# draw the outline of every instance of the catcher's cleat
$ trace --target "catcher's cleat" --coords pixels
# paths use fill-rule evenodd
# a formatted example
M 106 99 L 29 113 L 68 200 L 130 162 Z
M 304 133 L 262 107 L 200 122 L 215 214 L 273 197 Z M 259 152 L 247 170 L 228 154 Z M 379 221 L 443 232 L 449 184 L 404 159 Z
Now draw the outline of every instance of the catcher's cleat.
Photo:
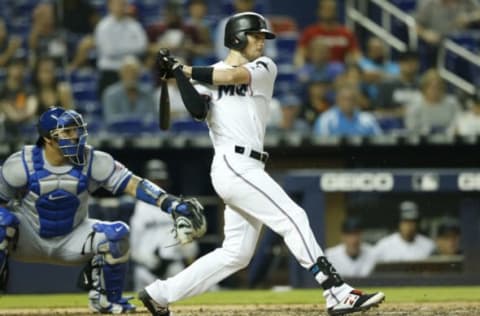
M 385 300 L 385 295 L 381 292 L 370 294 L 364 294 L 358 290 L 352 290 L 345 298 L 334 305 L 327 310 L 329 315 L 344 315 L 362 311 L 366 311 L 372 307 L 376 307 Z
M 95 313 L 108 314 L 113 314 L 134 313 L 136 309 L 136 306 L 128 302 L 128 301 L 134 297 L 122 298 L 116 302 L 109 302 L 106 297 L 97 291 L 93 290 L 89 292 L 89 306 L 90 310 Z
M 141 300 L 144 305 L 149 311 L 152 315 L 153 316 L 169 316 L 171 315 L 169 310 L 167 306 L 163 306 L 159 304 L 149 295 L 145 289 L 142 289 L 138 294 L 138 299 Z

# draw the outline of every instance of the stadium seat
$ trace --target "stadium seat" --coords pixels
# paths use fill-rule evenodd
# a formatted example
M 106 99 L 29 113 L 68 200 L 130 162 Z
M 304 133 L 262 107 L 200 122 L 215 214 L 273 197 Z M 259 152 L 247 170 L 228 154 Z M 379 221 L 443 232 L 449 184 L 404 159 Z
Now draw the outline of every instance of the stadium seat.
M 159 22 L 161 13 L 165 5 L 165 1 L 161 0 L 135 0 L 133 4 L 135 5 L 137 11 L 137 15 L 140 22 L 145 26 L 151 25 L 151 24 Z
M 145 121 L 147 120 L 132 118 L 134 119 L 127 119 L 111 123 L 107 127 L 107 131 L 112 133 L 126 135 L 133 135 L 141 133 L 156 133 L 160 132 L 159 126 L 156 121 Z
M 298 90 L 299 86 L 297 80 L 297 75 L 291 63 L 289 64 L 279 64 L 278 68 L 278 72 L 276 80 L 275 90 L 275 94 L 279 94 L 281 95 L 285 94 L 294 93 Z
M 176 133 L 185 132 L 190 132 L 197 133 L 208 132 L 208 128 L 205 122 L 199 122 L 192 119 L 180 119 L 178 120 L 173 121 L 170 129 L 171 131 Z
M 391 3 L 395 5 L 404 11 L 409 13 L 414 11 L 416 8 L 416 7 L 418 0 L 391 0 Z
M 384 133 L 390 133 L 393 131 L 397 131 L 405 129 L 403 120 L 399 118 L 378 118 L 377 121 L 380 127 Z
M 461 57 L 450 51 L 449 51 L 446 57 L 445 64 L 446 68 L 455 73 L 466 80 L 471 82 L 475 82 L 478 80 L 477 75 L 477 67 L 468 61 Z M 473 53 L 478 53 L 480 49 L 480 32 L 461 32 L 449 36 L 449 39 Z
M 75 100 L 79 107 L 89 111 L 94 108 L 91 106 L 93 105 L 97 106 L 99 101 L 97 94 L 97 76 L 96 72 L 89 70 L 79 70 L 71 73 L 68 78 L 72 87 L 72 92 Z
M 276 60 L 279 63 L 283 63 L 292 64 L 297 44 L 298 37 L 298 33 L 294 32 L 292 33 L 288 33 L 278 36 L 275 42 L 276 44 L 278 54 Z
M 101 104 L 96 100 L 89 100 L 85 101 L 76 101 L 76 108 L 81 114 L 86 115 L 101 116 L 103 112 L 102 109 Z
M 89 0 L 90 3 L 101 15 L 105 15 L 107 12 L 107 6 L 106 1 L 102 0 Z
M 235 12 L 232 0 L 223 0 L 221 5 L 221 12 L 225 15 L 230 15 L 234 13 Z M 271 11 L 266 9 L 268 9 L 268 2 L 270 1 L 264 0 L 257 0 L 255 3 L 255 7 L 253 11 L 258 13 L 263 14 L 266 12 Z

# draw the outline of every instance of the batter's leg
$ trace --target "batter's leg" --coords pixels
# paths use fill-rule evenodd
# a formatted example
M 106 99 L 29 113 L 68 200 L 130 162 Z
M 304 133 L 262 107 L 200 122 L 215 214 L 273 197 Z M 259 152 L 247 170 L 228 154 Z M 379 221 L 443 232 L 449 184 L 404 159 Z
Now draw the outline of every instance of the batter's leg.
M 305 211 L 294 202 L 272 178 L 263 170 L 259 168 L 255 168 L 244 170 L 239 170 L 224 156 L 225 167 L 235 176 L 229 180 L 235 190 L 235 194 L 227 195 L 224 200 L 228 204 L 238 208 L 267 225 L 274 231 L 282 236 L 289 249 L 303 267 L 311 271 L 323 288 L 329 314 L 338 315 L 364 310 L 381 303 L 384 298 L 384 293 L 363 294 L 345 283 L 327 259 L 315 238 Z
M 225 174 L 230 177 L 231 187 L 235 189 L 235 194 L 227 195 L 224 200 L 228 204 L 243 210 L 248 214 L 272 229 L 273 231 L 282 236 L 288 248 L 304 268 L 308 269 L 316 263 L 318 258 L 324 255 L 313 233 L 307 216 L 304 210 L 293 201 L 284 191 L 263 169 L 257 168 L 253 168 L 247 171 L 235 168 L 238 165 L 233 162 L 231 156 L 224 156 L 224 162 Z
M 197 260 L 180 273 L 173 277 L 163 281 L 159 279 L 146 288 L 149 295 L 157 302 L 165 306 L 170 303 L 186 298 L 203 293 L 220 281 L 237 271 L 247 266 L 253 255 L 262 225 L 259 221 L 237 209 L 233 209 L 227 206 L 225 210 L 225 223 L 224 230 L 225 238 L 221 248 L 219 248 Z

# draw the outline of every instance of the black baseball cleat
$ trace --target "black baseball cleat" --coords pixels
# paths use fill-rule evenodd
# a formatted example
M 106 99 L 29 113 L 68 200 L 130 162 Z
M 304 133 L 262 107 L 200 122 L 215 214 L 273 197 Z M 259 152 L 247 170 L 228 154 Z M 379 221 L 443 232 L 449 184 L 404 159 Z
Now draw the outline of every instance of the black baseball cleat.
M 373 307 L 376 307 L 385 300 L 385 295 L 381 292 L 370 294 L 364 294 L 358 290 L 352 290 L 346 298 L 339 302 L 335 305 L 327 309 L 328 314 L 332 316 L 343 315 L 349 314 L 357 312 L 365 311 Z
M 142 289 L 138 294 L 138 298 L 153 316 L 170 316 L 170 312 L 167 306 L 162 306 L 155 301 L 154 300 L 147 292 L 144 288 L 143 290 Z

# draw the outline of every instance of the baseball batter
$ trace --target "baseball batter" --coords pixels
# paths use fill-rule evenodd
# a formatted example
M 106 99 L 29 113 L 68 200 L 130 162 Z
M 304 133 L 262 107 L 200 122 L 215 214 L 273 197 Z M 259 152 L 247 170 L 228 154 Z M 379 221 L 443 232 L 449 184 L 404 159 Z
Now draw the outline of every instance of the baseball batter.
M 202 293 L 221 280 L 248 265 L 253 253 L 263 223 L 282 236 L 289 249 L 304 268 L 310 270 L 323 288 L 329 315 L 341 315 L 367 309 L 380 303 L 384 298 L 384 293 L 364 294 L 347 285 L 325 257 L 312 232 L 306 214 L 264 170 L 269 155 L 262 149 L 277 70 L 275 63 L 269 58 L 262 55 L 266 40 L 275 38 L 274 34 L 266 28 L 266 20 L 260 15 L 250 11 L 231 16 L 226 25 L 224 43 L 230 49 L 227 58 L 210 67 L 193 67 L 182 65 L 167 54 L 161 56 L 163 64 L 159 72 L 167 77 L 175 77 L 186 106 L 194 118 L 207 120 L 215 152 L 211 168 L 211 179 L 216 191 L 226 204 L 224 233 L 225 237 L 222 247 L 200 258 L 179 274 L 166 280 L 157 280 L 139 293 L 139 298 L 154 316 L 169 315 L 168 304 Z M 187 77 L 203 84 L 195 90 Z
M 122 297 L 122 292 L 129 254 L 129 227 L 123 222 L 104 222 L 87 218 L 89 193 L 101 187 L 113 193 L 126 193 L 144 202 L 159 207 L 166 212 L 174 214 L 181 212 L 187 215 L 194 211 L 194 206 L 189 202 L 168 194 L 156 185 L 135 175 L 105 152 L 95 150 L 86 143 L 88 133 L 85 122 L 79 113 L 61 108 L 50 108 L 40 116 L 38 124 L 39 137 L 35 145 L 24 146 L 22 150 L 11 155 L 4 163 L 0 171 L 0 201 L 4 205 L 0 207 L 0 284 L 5 289 L 8 272 L 8 255 L 21 261 L 60 264 L 87 264 L 81 275 L 85 288 L 89 290 L 89 306 L 93 311 L 103 313 L 121 313 L 134 311 L 135 307 Z M 182 230 L 177 230 L 177 234 L 182 234 Z

